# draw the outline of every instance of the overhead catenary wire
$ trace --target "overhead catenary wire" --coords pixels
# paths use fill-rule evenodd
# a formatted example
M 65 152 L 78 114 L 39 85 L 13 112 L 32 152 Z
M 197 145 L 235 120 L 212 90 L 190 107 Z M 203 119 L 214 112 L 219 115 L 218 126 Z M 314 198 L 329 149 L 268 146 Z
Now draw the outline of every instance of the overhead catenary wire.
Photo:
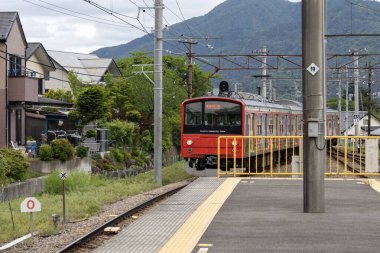
M 82 0 L 103 11 L 127 24 L 133 27 L 134 28 L 146 33 L 148 33 L 144 27 L 142 28 L 138 27 L 138 26 L 131 23 L 119 17 L 119 16 L 123 16 L 126 17 L 131 18 L 131 17 L 126 15 L 115 12 L 100 5 L 92 1 L 88 0 Z M 141 24 L 139 20 L 137 18 L 133 18 L 135 19 Z M 116 15 L 120 15 L 118 16 Z
M 46 1 L 40 0 L 35 0 L 41 2 L 54 7 L 68 11 L 74 13 L 85 16 L 92 18 L 101 20 L 118 24 L 125 26 L 123 23 L 117 22 L 113 20 L 105 19 L 98 17 L 93 16 L 80 12 L 63 7 L 56 5 Z
M 23 57 L 17 56 L 20 57 L 22 59 L 26 60 L 26 62 L 30 62 L 35 63 L 41 66 L 47 67 L 51 67 L 51 65 L 44 64 L 39 62 L 28 59 L 27 59 Z M 89 74 L 87 73 L 75 72 L 76 74 L 86 76 L 96 77 L 100 77 L 100 78 L 104 76 L 102 76 Z M 0 52 L 8 55 L 13 55 L 4 51 L 0 50 Z M 67 66 L 62 66 L 65 67 Z M 69 67 L 68 65 L 67 67 Z
M 88 18 L 84 17 L 82 17 L 72 14 L 68 13 L 58 10 L 42 5 L 36 3 L 28 0 L 22 0 L 29 3 L 40 7 L 46 9 L 56 12 L 66 15 L 81 19 L 86 20 L 93 22 L 109 25 L 113 26 L 122 27 L 129 27 L 125 25 L 120 25 L 113 23 L 109 23 L 101 21 Z
M 376 12 L 380 12 L 380 9 L 375 9 L 368 6 L 357 3 L 347 0 L 346 1 L 352 5 L 353 5 L 366 9 Z

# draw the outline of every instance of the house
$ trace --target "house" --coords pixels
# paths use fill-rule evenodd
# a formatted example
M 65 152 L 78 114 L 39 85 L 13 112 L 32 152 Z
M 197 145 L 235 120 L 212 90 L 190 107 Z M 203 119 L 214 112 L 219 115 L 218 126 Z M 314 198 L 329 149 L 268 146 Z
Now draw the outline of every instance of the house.
M 26 68 L 31 71 L 32 76 L 38 79 L 38 94 L 40 95 L 44 94 L 45 86 L 45 80 L 49 80 L 50 72 L 56 70 L 54 63 L 41 43 L 28 43 L 26 54 L 26 58 L 27 60 L 26 64 Z
M 348 112 L 347 122 L 348 130 L 347 132 L 346 129 L 346 112 L 342 112 L 341 124 L 340 126 L 342 135 L 346 135 L 346 132 L 348 136 L 355 136 L 355 135 L 354 112 Z M 368 112 L 362 111 L 359 114 L 358 126 L 359 130 L 359 136 L 369 135 L 368 134 L 368 122 L 369 118 L 368 116 Z M 372 114 L 371 117 L 371 127 L 370 131 L 373 131 L 379 128 L 380 128 L 380 120 L 374 116 Z
M 121 72 L 113 59 L 101 58 L 93 54 L 88 54 L 56 51 L 48 50 L 47 52 L 52 59 L 56 68 L 55 71 L 50 73 L 50 79 L 45 84 L 45 90 L 54 89 L 70 90 L 70 86 L 68 80 L 68 73 L 71 71 L 75 73 L 80 81 L 85 84 L 94 84 L 103 83 L 105 75 L 108 73 L 116 77 L 121 76 Z
M 23 144 L 25 143 L 25 103 L 38 101 L 38 79 L 26 66 L 26 54 L 28 46 L 19 16 L 17 12 L 0 12 L 0 147 L 8 145 L 12 142 Z

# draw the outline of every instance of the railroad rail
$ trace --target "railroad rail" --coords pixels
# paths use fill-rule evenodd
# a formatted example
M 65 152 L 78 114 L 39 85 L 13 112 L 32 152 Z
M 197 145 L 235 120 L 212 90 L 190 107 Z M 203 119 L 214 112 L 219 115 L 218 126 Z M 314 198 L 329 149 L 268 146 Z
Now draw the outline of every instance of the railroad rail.
M 97 228 L 85 235 L 76 240 L 58 251 L 56 253 L 61 253 L 72 252 L 84 246 L 85 244 L 94 239 L 98 236 L 104 233 L 104 229 L 108 227 L 114 226 L 119 223 L 128 218 L 138 213 L 152 205 L 174 194 L 182 189 L 188 185 L 184 185 L 159 195 L 131 209 L 103 224 Z

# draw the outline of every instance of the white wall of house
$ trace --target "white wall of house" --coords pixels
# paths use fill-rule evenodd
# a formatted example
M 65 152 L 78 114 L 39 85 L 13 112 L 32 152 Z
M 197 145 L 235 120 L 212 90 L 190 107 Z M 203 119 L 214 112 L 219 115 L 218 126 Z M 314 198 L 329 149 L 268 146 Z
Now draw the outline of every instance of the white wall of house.
M 35 77 L 38 78 L 44 78 L 44 72 L 43 65 L 40 64 L 38 58 L 34 55 L 32 55 L 27 61 L 26 66 L 28 70 L 29 71 L 33 70 L 35 73 Z
M 54 71 L 50 71 L 50 76 L 49 80 L 45 80 L 45 90 L 51 90 L 49 89 L 55 90 L 59 89 L 63 90 L 70 91 L 71 89 L 69 84 L 68 75 L 67 71 L 63 69 L 59 66 L 56 66 L 56 70 Z
M 358 124 L 359 130 L 359 136 L 367 135 L 368 134 L 367 131 L 363 130 L 362 127 L 364 127 L 368 126 L 368 115 L 365 116 L 359 120 Z M 371 127 L 380 127 L 380 121 L 374 117 L 372 115 L 371 117 Z M 355 125 L 353 125 L 349 127 L 348 131 L 348 135 L 351 136 L 355 136 Z M 343 134 L 345 135 L 345 131 Z

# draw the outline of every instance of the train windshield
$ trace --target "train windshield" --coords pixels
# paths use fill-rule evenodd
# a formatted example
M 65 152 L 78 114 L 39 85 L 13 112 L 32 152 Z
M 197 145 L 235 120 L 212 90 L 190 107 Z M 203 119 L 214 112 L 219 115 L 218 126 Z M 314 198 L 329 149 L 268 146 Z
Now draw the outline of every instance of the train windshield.
M 184 124 L 184 133 L 199 133 L 222 134 L 242 134 L 242 108 L 241 104 L 230 102 L 213 100 L 215 101 L 209 101 L 189 103 L 185 105 Z
M 235 125 L 241 126 L 242 115 L 241 112 L 241 106 L 242 105 L 228 102 L 214 101 L 206 101 L 205 104 L 205 110 L 204 125 L 221 126 L 237 126 Z

